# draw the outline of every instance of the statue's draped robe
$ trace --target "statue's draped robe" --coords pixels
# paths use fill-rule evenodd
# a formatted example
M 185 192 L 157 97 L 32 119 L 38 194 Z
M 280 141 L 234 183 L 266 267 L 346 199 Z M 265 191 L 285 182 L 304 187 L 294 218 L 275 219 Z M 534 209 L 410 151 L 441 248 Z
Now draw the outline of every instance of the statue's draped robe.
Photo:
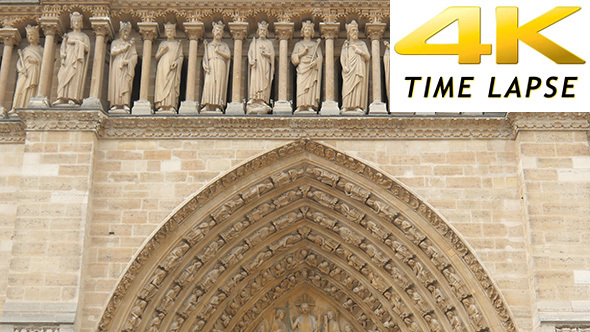
M 203 59 L 203 68 L 209 67 L 209 72 L 205 74 L 204 82 L 201 105 L 213 105 L 221 108 L 225 106 L 226 102 L 227 86 L 229 71 L 229 59 L 225 59 L 215 51 L 217 49 L 226 54 L 230 53 L 229 47 L 226 43 L 213 41 L 205 46 L 205 53 Z
M 319 106 L 321 82 L 322 64 L 323 58 L 321 50 L 318 43 L 315 41 L 307 41 L 303 40 L 296 43 L 294 47 L 293 54 L 298 54 L 308 47 L 309 49 L 306 54 L 299 58 L 299 63 L 296 68 L 297 74 L 297 94 L 296 99 L 297 107 L 311 107 L 317 110 Z
M 158 60 L 156 73 L 155 92 L 154 101 L 156 109 L 164 107 L 165 108 L 175 108 L 177 107 L 180 90 L 180 83 L 183 58 L 183 52 L 181 43 L 177 40 L 170 41 L 166 40 L 161 42 L 156 53 L 156 54 L 160 54 L 166 46 L 168 49 L 161 56 Z M 177 64 L 175 68 L 172 68 L 173 64 Z
M 275 55 L 274 48 L 271 41 L 267 39 L 257 39 L 255 37 L 250 45 L 248 54 L 249 64 L 255 64 L 250 66 L 249 79 L 249 100 L 262 101 L 268 104 L 270 101 L 270 97 L 272 81 L 274 74 L 274 69 Z M 261 52 L 270 53 L 270 57 L 264 56 Z
M 326 332 L 341 332 L 340 326 L 338 322 L 333 320 L 328 323 L 328 331 Z
M 26 107 L 32 97 L 36 95 L 39 82 L 41 62 L 42 62 L 43 48 L 38 45 L 29 45 L 23 49 L 20 57 L 17 63 L 17 68 L 18 76 L 13 103 L 13 108 L 22 107 Z
M 314 316 L 309 314 L 307 315 L 301 315 L 296 318 L 293 325 L 294 329 L 293 332 L 316 332 L 317 326 L 317 318 Z
M 110 68 L 108 96 L 111 106 L 129 106 L 132 90 L 133 81 L 135 73 L 135 69 L 138 59 L 137 51 L 133 43 L 122 39 L 113 40 L 111 47 L 111 63 Z
M 271 326 L 270 332 L 287 332 L 287 328 L 285 323 L 279 320 L 275 320 Z
M 65 56 L 62 61 L 57 77 L 58 79 L 57 94 L 58 98 L 67 101 L 71 100 L 77 103 L 81 102 L 83 98 L 84 84 L 87 68 L 87 54 L 90 49 L 90 42 L 89 38 L 85 33 L 73 31 L 67 33 L 61 45 L 60 51 L 61 57 Z
M 359 108 L 366 111 L 368 92 L 368 61 L 365 61 L 361 54 L 357 54 L 353 48 L 353 44 L 364 52 L 368 54 L 368 49 L 365 43 L 360 40 L 354 42 L 347 40 L 343 45 L 340 59 L 343 70 L 342 75 L 343 80 L 342 93 L 342 109 L 352 109 Z M 346 67 L 349 71 L 344 71 Z

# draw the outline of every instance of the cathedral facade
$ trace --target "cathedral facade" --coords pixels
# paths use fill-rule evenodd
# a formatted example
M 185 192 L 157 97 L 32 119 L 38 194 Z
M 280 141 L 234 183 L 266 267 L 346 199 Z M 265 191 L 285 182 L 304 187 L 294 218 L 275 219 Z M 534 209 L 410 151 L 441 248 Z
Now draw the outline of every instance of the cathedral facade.
M 225 332 L 442 331 L 491 332 L 501 331 L 590 332 L 590 116 L 586 113 L 493 113 L 445 114 L 398 109 L 389 98 L 389 1 L 143 1 L 139 0 L 73 1 L 53 0 L 0 3 L 2 50 L 0 77 L 0 272 L 0 332 L 114 331 Z

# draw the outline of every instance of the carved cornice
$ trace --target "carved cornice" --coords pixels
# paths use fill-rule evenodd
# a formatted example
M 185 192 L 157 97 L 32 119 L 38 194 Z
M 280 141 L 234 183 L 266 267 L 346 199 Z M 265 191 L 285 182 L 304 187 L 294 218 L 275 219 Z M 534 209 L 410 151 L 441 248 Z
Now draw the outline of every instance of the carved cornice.
M 292 22 L 277 22 L 274 24 L 276 36 L 280 40 L 291 39 L 293 35 L 294 27 L 294 23 Z
M 581 325 L 577 326 L 575 325 L 570 325 L 556 326 L 555 328 L 555 332 L 590 332 L 590 324 L 586 325 Z
M 197 40 L 202 38 L 203 37 L 204 29 L 204 23 L 202 22 L 186 22 L 182 25 L 184 25 L 184 29 L 188 39 L 193 40 Z
M 0 121 L 0 143 L 23 143 L 25 140 L 25 131 L 24 124 L 19 121 Z
M 106 118 L 105 114 L 99 111 L 87 110 L 61 110 L 57 111 L 27 110 L 17 110 L 17 114 L 24 124 L 25 131 L 91 131 L 99 134 L 101 129 L 101 125 Z
M 320 30 L 322 38 L 327 39 L 333 39 L 337 38 L 340 28 L 340 24 L 338 23 L 322 22 L 320 22 Z
M 509 113 L 507 117 L 509 120 L 515 132 L 531 130 L 580 130 L 585 131 L 590 130 L 590 113 L 576 113 L 572 112 L 548 113 L 534 113 L 529 112 L 525 113 Z
M 246 22 L 235 21 L 233 22 L 228 23 L 230 30 L 231 33 L 234 40 L 242 40 L 246 37 L 248 30 L 248 23 Z
M 414 139 L 461 138 L 508 139 L 513 137 L 513 133 L 506 118 L 408 118 L 321 118 L 269 117 L 261 118 L 239 117 L 203 117 L 145 118 L 113 117 L 105 121 L 103 137 L 110 138 L 230 138 L 263 138 L 296 139 L 305 137 L 315 139 Z

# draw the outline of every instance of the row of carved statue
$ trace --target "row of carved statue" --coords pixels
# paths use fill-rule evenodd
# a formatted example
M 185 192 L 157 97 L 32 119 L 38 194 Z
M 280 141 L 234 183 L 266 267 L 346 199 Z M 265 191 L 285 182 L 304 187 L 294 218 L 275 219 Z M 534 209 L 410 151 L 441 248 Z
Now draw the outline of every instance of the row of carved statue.
M 55 106 L 71 106 L 80 105 L 84 97 L 84 87 L 89 63 L 90 39 L 83 31 L 83 15 L 74 11 L 70 16 L 72 31 L 65 34 L 59 51 L 60 65 L 57 77 L 57 98 L 51 103 Z M 347 38 L 342 47 L 340 58 L 342 69 L 342 90 L 341 107 L 343 113 L 367 113 L 370 53 L 364 41 L 359 40 L 359 26 L 354 20 L 346 24 Z M 290 61 L 296 68 L 297 78 L 295 102 L 297 106 L 295 113 L 317 113 L 320 107 L 323 57 L 319 39 L 313 41 L 314 25 L 311 21 L 304 21 L 301 30 L 302 39 L 295 44 Z M 245 111 L 249 114 L 268 114 L 272 112 L 271 93 L 275 68 L 275 51 L 272 43 L 268 38 L 269 23 L 263 21 L 258 23 L 257 36 L 251 40 L 248 52 L 248 97 Z M 204 81 L 200 104 L 200 113 L 220 114 L 225 112 L 231 55 L 229 46 L 223 41 L 224 23 L 215 21 L 212 28 L 213 40 L 209 42 L 205 41 L 202 63 L 204 71 Z M 130 38 L 132 27 L 130 22 L 120 22 L 119 37 L 111 43 L 108 97 L 112 113 L 130 113 L 132 89 L 138 57 L 134 39 Z M 155 55 L 157 61 L 154 98 L 155 111 L 165 114 L 177 113 L 180 91 L 181 71 L 183 60 L 182 42 L 176 39 L 176 24 L 164 24 L 166 40 L 161 41 Z M 17 66 L 18 75 L 11 114 L 17 108 L 27 107 L 31 98 L 37 95 L 44 49 L 39 44 L 40 36 L 38 26 L 26 26 L 27 38 L 30 45 L 19 51 Z M 386 49 L 383 58 L 386 76 L 386 86 L 389 91 L 389 44 L 385 41 Z

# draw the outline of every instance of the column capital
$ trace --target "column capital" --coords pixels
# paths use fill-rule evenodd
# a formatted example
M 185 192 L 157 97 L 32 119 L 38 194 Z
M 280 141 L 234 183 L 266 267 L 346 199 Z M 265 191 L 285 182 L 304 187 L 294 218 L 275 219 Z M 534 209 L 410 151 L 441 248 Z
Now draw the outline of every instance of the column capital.
M 235 40 L 241 40 L 245 38 L 246 38 L 248 29 L 248 23 L 246 22 L 241 22 L 236 21 L 232 22 L 229 22 L 228 24 L 232 35 Z
M 112 26 L 111 19 L 108 17 L 90 17 L 90 22 L 92 27 L 95 32 L 95 34 L 99 36 L 103 36 L 108 38 L 112 38 L 114 35 L 114 30 Z
M 293 35 L 294 27 L 294 23 L 292 22 L 276 22 L 274 25 L 277 38 L 280 40 L 291 39 Z
M 62 25 L 58 17 L 50 16 L 41 16 L 40 21 L 40 26 L 42 29 L 45 36 L 50 35 L 57 36 L 55 35 L 60 35 L 64 30 Z
M 183 23 L 185 32 L 189 40 L 197 40 L 202 39 L 204 32 L 204 23 L 199 21 L 195 22 L 187 22 Z
M 386 23 L 367 23 L 365 27 L 367 37 L 372 40 L 380 40 L 382 39 L 385 32 L 386 27 Z
M 0 29 L 0 38 L 5 45 L 13 46 L 19 43 L 21 39 L 20 33 L 19 32 L 17 28 L 5 28 L 7 27 Z
M 137 23 L 139 31 L 139 32 L 144 40 L 149 40 L 153 41 L 158 35 L 158 24 L 155 22 L 139 22 Z
M 340 28 L 340 24 L 338 23 L 322 22 L 320 22 L 320 30 L 321 34 L 324 39 L 333 39 L 337 38 Z

